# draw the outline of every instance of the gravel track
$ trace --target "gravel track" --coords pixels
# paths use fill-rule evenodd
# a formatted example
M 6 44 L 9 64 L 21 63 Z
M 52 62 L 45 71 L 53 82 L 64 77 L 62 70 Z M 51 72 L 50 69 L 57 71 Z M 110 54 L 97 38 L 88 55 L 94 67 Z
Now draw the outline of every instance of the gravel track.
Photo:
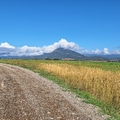
M 90 104 L 83 103 L 81 99 L 76 97 L 73 93 L 66 92 L 60 87 L 51 81 L 48 80 L 29 70 L 19 67 L 0 63 L 0 120 L 106 120 L 105 116 L 99 115 L 97 111 L 98 111 L 98 108 Z

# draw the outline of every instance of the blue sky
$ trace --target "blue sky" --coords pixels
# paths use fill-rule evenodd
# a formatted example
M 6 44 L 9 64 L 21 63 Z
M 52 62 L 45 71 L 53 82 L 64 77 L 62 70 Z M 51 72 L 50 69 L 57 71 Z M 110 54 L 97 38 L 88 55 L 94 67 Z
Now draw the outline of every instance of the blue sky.
M 120 54 L 120 0 L 0 0 L 0 53 L 8 51 L 15 51 L 16 53 L 22 49 L 22 51 L 27 53 L 32 52 L 33 55 L 37 50 L 39 55 L 41 53 L 41 49 L 49 52 L 48 48 L 50 48 L 50 51 L 55 49 L 55 43 L 60 44 L 56 46 L 63 46 L 63 44 L 68 45 L 64 48 L 70 48 L 79 52 L 84 53 L 106 53 L 104 54 L 113 53 Z M 74 46 L 71 46 L 71 41 L 74 44 Z M 75 50 L 75 46 L 77 47 Z

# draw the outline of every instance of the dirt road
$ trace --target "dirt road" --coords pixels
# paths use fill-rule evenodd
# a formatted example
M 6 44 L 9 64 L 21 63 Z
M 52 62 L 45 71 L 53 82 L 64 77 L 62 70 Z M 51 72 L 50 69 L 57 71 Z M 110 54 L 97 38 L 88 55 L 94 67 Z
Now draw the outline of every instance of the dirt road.
M 22 68 L 10 65 L 2 64 L 0 62 L 0 120 L 105 120 L 104 116 L 99 115 L 97 112 L 97 108 L 91 105 L 83 103 L 81 99 L 78 98 L 74 95 L 65 91 L 57 85 L 33 72 Z

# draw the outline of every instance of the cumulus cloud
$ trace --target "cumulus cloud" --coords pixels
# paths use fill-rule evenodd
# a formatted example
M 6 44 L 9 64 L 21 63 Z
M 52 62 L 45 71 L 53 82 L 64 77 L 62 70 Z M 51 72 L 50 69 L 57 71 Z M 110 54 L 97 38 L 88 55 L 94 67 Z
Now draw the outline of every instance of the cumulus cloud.
M 62 47 L 60 48 L 70 49 L 74 51 L 81 52 L 79 53 L 86 54 L 94 54 L 98 55 L 100 54 L 104 55 L 113 54 L 120 54 L 120 50 L 118 49 L 110 51 L 109 50 L 108 48 L 104 48 L 103 50 L 98 49 L 92 50 L 87 50 L 83 49 L 77 45 L 77 44 L 73 42 L 69 42 L 65 39 L 61 39 L 61 40 L 52 44 L 52 45 L 40 47 L 34 47 L 36 46 L 31 47 L 24 45 L 26 46 L 19 47 L 15 47 L 6 42 L 5 43 L 1 43 L 0 46 L 0 56 L 30 56 L 41 55 L 45 53 L 49 53 L 55 50 L 56 49 Z
M 92 50 L 92 54 L 101 54 L 103 52 L 101 50 L 97 49 L 96 50 Z
M 40 47 L 34 47 L 22 46 L 24 47 L 15 48 L 17 49 L 13 52 L 11 52 L 11 56 L 26 56 L 39 55 L 43 54 L 43 52 Z
M 0 52 L 2 47 L 2 53 L 7 53 L 7 55 L 16 56 L 28 56 L 37 55 L 41 55 L 45 53 L 49 53 L 55 50 L 56 49 L 61 47 L 67 49 L 76 50 L 74 51 L 80 50 L 80 47 L 76 44 L 73 42 L 69 42 L 65 39 L 61 39 L 60 41 L 54 43 L 54 44 L 48 46 L 38 47 L 33 46 L 35 47 L 24 46 L 17 48 L 13 47 L 15 46 L 9 45 L 6 41 L 5 43 L 1 43 L 0 48 L 1 46 L 0 50 Z
M 11 55 L 9 54 L 15 50 L 15 48 L 16 47 L 12 46 L 6 42 L 5 43 L 1 43 L 0 46 L 0 55 L 2 56 L 4 56 Z
M 0 48 L 7 48 L 14 49 L 16 47 L 12 46 L 6 42 L 5 43 L 1 43 L 0 46 Z
M 73 42 L 69 42 L 65 39 L 61 39 L 59 42 L 55 42 L 53 45 L 47 46 L 45 46 L 41 49 L 43 49 L 45 53 L 49 53 L 55 50 L 56 49 L 61 47 L 62 48 L 68 49 L 75 50 L 75 51 L 80 50 L 80 47 L 76 44 Z
M 112 54 L 110 53 L 108 48 L 104 48 L 103 50 L 95 49 L 97 50 L 90 50 L 92 51 L 88 50 L 83 50 L 82 53 L 85 54 L 96 54 L 94 55 L 104 54 L 102 55 Z
M 108 48 L 104 48 L 103 53 L 106 54 L 110 54 Z

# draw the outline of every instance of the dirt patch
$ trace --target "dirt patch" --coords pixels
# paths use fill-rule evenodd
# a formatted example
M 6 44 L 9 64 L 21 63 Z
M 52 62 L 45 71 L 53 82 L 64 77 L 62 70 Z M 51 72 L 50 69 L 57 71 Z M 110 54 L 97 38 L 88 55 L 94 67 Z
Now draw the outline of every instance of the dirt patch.
M 63 91 L 63 89 L 51 81 L 48 80 L 29 70 L 25 69 L 15 66 L 3 64 L 0 64 L 0 119 L 3 120 L 105 120 L 105 117 L 97 113 L 98 108 L 94 106 L 89 104 L 83 103 L 81 99 L 76 97 L 75 95 L 68 92 Z

